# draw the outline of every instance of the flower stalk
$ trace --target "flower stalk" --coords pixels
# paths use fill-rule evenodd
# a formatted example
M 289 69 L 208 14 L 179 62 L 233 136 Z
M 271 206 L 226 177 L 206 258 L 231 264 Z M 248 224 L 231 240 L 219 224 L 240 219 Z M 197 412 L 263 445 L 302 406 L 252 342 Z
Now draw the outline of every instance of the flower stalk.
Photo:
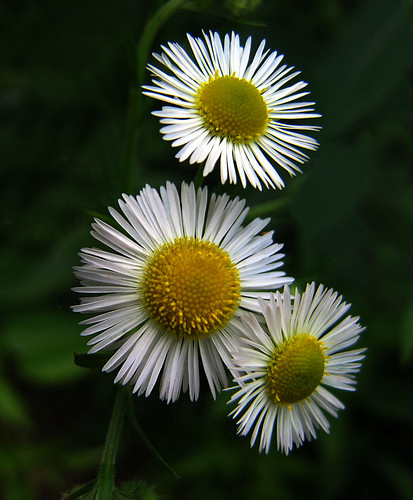
M 118 387 L 110 421 L 103 452 L 102 458 L 97 480 L 96 498 L 103 500 L 112 500 L 115 486 L 115 464 L 125 416 L 127 399 L 129 395 L 123 387 Z
M 145 68 L 151 46 L 154 38 L 161 27 L 167 20 L 186 0 L 170 0 L 159 9 L 155 13 L 147 22 L 136 48 L 136 64 L 134 81 L 130 90 L 130 97 L 127 126 L 126 127 L 124 157 L 124 174 L 123 189 L 127 192 L 131 192 L 133 187 L 134 174 L 136 173 L 136 146 L 138 139 L 141 120 L 143 115 L 143 111 L 140 88 L 143 84 Z

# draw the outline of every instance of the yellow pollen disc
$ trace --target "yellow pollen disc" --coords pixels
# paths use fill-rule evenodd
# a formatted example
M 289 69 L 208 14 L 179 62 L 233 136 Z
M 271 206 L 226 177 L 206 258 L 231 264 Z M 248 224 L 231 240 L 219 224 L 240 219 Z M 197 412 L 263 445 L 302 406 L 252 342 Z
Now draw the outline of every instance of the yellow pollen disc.
M 241 293 L 240 279 L 238 270 L 231 260 L 228 253 L 219 248 L 216 244 L 191 237 L 183 237 L 163 245 L 149 260 L 146 266 L 141 287 L 142 302 L 149 316 L 169 333 L 180 335 L 200 337 L 210 334 L 223 327 L 231 320 L 240 303 Z
M 269 395 L 272 400 L 277 403 L 289 405 L 303 400 L 313 393 L 319 384 L 324 374 L 325 360 L 324 349 L 321 342 L 314 337 L 305 334 L 298 335 L 282 343 L 277 349 L 267 368 L 266 388 Z
M 230 75 L 221 76 L 217 75 L 208 82 L 202 85 L 197 92 L 196 103 L 200 114 L 209 130 L 215 135 L 222 137 L 226 137 L 235 142 L 248 143 L 266 132 L 268 121 L 268 111 L 267 106 L 259 90 L 251 83 L 245 79 L 241 79 Z

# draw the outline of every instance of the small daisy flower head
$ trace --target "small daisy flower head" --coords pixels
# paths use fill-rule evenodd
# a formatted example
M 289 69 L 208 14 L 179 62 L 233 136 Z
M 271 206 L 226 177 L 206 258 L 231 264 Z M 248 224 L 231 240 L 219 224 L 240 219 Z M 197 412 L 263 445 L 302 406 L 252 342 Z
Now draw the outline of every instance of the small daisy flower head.
M 123 195 L 119 203 L 120 211 L 109 209 L 118 229 L 96 218 L 91 235 L 110 249 L 86 248 L 80 252 L 82 264 L 74 270 L 82 285 L 74 290 L 83 295 L 80 305 L 72 307 L 76 311 L 93 315 L 81 323 L 89 326 L 81 333 L 89 337 L 90 353 L 105 350 L 115 351 L 102 370 L 109 372 L 118 368 L 115 382 L 134 384 L 134 392 L 148 396 L 160 378 L 160 398 L 171 402 L 188 389 L 191 401 L 199 397 L 201 364 L 213 396 L 227 383 L 225 367 L 229 366 L 230 352 L 237 347 L 237 334 L 232 325 L 242 312 L 259 309 L 258 296 L 269 297 L 268 291 L 292 282 L 279 268 L 282 264 L 281 244 L 273 243 L 272 232 L 260 234 L 270 220 L 256 219 L 243 228 L 243 222 L 248 211 L 243 200 L 225 195 L 208 197 L 207 188 L 195 190 L 194 185 L 182 183 L 181 194 L 171 182 L 159 192 L 147 185 L 137 197 Z
M 274 166 L 275 163 L 291 175 L 301 171 L 299 165 L 309 159 L 303 150 L 315 150 L 319 144 L 304 132 L 319 130 L 317 126 L 296 124 L 297 121 L 320 117 L 313 110 L 314 103 L 301 100 L 310 92 L 302 91 L 308 83 L 291 81 L 300 73 L 282 63 L 283 56 L 265 49 L 265 39 L 261 42 L 256 53 L 251 58 L 251 37 L 241 47 L 239 35 L 225 35 L 223 42 L 217 33 L 204 34 L 204 40 L 187 35 L 192 52 L 190 56 L 179 44 L 171 43 L 162 47 L 163 53 L 153 55 L 165 68 L 160 69 L 153 65 L 147 65 L 154 76 L 152 86 L 143 86 L 144 94 L 167 103 L 161 110 L 152 113 L 161 118 L 161 132 L 165 140 L 172 141 L 172 146 L 180 148 L 176 156 L 181 161 L 188 160 L 192 164 L 205 162 L 203 176 L 209 175 L 219 160 L 221 182 L 237 183 L 238 177 L 245 188 L 248 181 L 254 188 L 262 189 L 262 183 L 267 187 L 283 189 L 285 183 Z
M 360 326 L 358 317 L 344 316 L 350 306 L 335 292 L 320 285 L 317 290 L 312 282 L 301 296 L 298 292 L 292 300 L 288 288 L 271 296 L 270 301 L 260 300 L 260 314 L 246 313 L 242 318 L 241 327 L 244 345 L 234 352 L 234 368 L 246 372 L 235 379 L 240 387 L 230 400 L 239 402 L 230 415 L 238 421 L 238 434 L 245 435 L 251 432 L 251 447 L 259 437 L 259 451 L 269 452 L 272 437 L 275 430 L 278 449 L 287 454 L 294 446 L 299 447 L 306 440 L 316 436 L 316 429 L 321 428 L 329 433 L 329 424 L 324 412 L 336 417 L 338 409 L 344 409 L 343 405 L 326 387 L 345 390 L 354 390 L 354 375 L 360 368 L 365 349 L 345 350 L 356 342 L 364 328 Z

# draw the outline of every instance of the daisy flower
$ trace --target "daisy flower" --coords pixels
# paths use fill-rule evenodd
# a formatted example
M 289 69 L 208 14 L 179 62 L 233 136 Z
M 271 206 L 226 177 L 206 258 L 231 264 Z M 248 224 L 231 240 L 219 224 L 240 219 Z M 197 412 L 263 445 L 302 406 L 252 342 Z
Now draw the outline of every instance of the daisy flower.
M 153 114 L 161 118 L 161 132 L 165 140 L 172 141 L 172 146 L 180 148 L 176 156 L 181 162 L 188 159 L 191 164 L 204 162 L 203 175 L 209 175 L 219 159 L 221 182 L 236 183 L 238 176 L 244 188 L 248 182 L 256 188 L 261 189 L 261 180 L 266 187 L 283 188 L 285 183 L 273 165 L 277 164 L 291 175 L 301 171 L 298 165 L 304 163 L 309 158 L 302 150 L 315 150 L 319 143 L 301 132 L 317 130 L 321 127 L 293 124 L 297 120 L 305 120 L 318 117 L 313 108 L 314 103 L 300 100 L 310 92 L 301 90 L 308 84 L 302 81 L 290 83 L 300 73 L 281 63 L 283 56 L 265 49 L 265 39 L 261 42 L 255 55 L 251 57 L 251 36 L 243 48 L 237 34 L 225 35 L 223 43 L 217 33 L 204 34 L 204 40 L 187 35 L 192 52 L 192 57 L 178 44 L 172 43 L 162 47 L 162 54 L 152 54 L 166 69 L 160 69 L 149 63 L 148 68 L 154 76 L 153 86 L 143 86 L 144 94 L 169 104 Z
M 94 315 L 80 324 L 89 325 L 81 334 L 92 335 L 90 353 L 105 350 L 116 350 L 102 369 L 108 372 L 118 369 L 115 382 L 134 384 L 134 392 L 148 396 L 160 378 L 160 398 L 175 402 L 181 392 L 189 391 L 191 401 L 199 397 L 201 364 L 213 396 L 227 383 L 225 367 L 229 364 L 230 353 L 237 345 L 237 337 L 231 323 L 243 312 L 259 309 L 258 296 L 269 297 L 269 291 L 294 281 L 278 269 L 282 264 L 281 244 L 273 243 L 272 232 L 260 233 L 270 220 L 255 219 L 246 226 L 241 226 L 248 212 L 244 200 L 230 199 L 228 195 L 208 197 L 207 188 L 195 190 L 194 185 L 182 183 L 181 194 L 169 181 L 159 192 L 147 185 L 136 197 L 124 195 L 119 201 L 120 212 L 108 208 L 119 229 L 97 219 L 92 225 L 92 235 L 111 250 L 84 248 L 80 254 L 83 265 L 75 268 L 75 274 L 81 281 L 81 286 L 73 289 L 83 295 L 80 305 L 72 306 L 75 311 Z
M 248 312 L 243 316 L 240 331 L 245 344 L 234 352 L 234 368 L 247 372 L 235 379 L 241 385 L 229 402 L 238 401 L 238 406 L 229 414 L 238 420 L 238 434 L 247 435 L 252 429 L 251 442 L 252 447 L 259 436 L 259 451 L 269 452 L 273 432 L 276 428 L 277 448 L 287 454 L 294 446 L 299 447 L 306 438 L 316 437 L 316 429 L 320 427 L 328 433 L 329 424 L 323 411 L 337 417 L 337 410 L 344 408 L 343 404 L 324 387 L 327 386 L 344 390 L 354 390 L 354 373 L 358 372 L 365 349 L 344 351 L 356 342 L 364 329 L 358 324 L 359 318 L 348 316 L 341 319 L 350 306 L 335 292 L 320 285 L 317 290 L 312 282 L 301 296 L 298 292 L 292 300 L 288 287 L 281 293 L 272 294 L 269 303 L 260 299 L 261 317 Z

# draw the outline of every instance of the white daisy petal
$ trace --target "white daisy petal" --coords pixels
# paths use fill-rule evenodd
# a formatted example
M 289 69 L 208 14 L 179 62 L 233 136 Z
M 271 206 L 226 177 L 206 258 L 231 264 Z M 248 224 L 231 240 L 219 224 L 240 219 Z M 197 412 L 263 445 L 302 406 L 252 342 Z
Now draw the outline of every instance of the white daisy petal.
M 221 182 L 235 183 L 239 180 L 244 188 L 248 181 L 253 187 L 261 189 L 263 184 L 267 187 L 282 189 L 285 185 L 276 166 L 280 167 L 292 175 L 301 171 L 297 164 L 304 163 L 308 158 L 300 149 L 316 150 L 318 143 L 314 139 L 300 132 L 320 130 L 318 126 L 298 125 L 290 122 L 320 117 L 313 109 L 314 102 L 301 101 L 309 92 L 303 90 L 308 84 L 303 81 L 289 83 L 301 73 L 286 65 L 280 66 L 283 56 L 265 49 L 265 39 L 261 42 L 255 54 L 251 58 L 251 36 L 247 39 L 244 48 L 240 44 L 240 37 L 234 33 L 226 34 L 222 41 L 217 32 L 203 33 L 203 39 L 186 34 L 192 54 L 188 53 L 179 44 L 171 43 L 162 47 L 162 54 L 154 54 L 155 59 L 165 67 L 164 71 L 149 63 L 148 68 L 153 75 L 152 84 L 143 86 L 143 93 L 147 96 L 169 104 L 152 114 L 161 118 L 163 138 L 179 149 L 176 157 L 181 161 L 189 160 L 190 164 L 206 162 L 202 172 L 205 177 L 219 164 Z
M 329 425 L 325 412 L 335 417 L 344 406 L 325 386 L 348 391 L 354 390 L 355 381 L 354 376 L 360 368 L 365 349 L 341 352 L 356 340 L 363 329 L 358 322 L 359 318 L 348 316 L 339 322 L 349 307 L 335 291 L 325 289 L 322 285 L 317 288 L 312 282 L 301 296 L 298 292 L 292 298 L 287 285 L 282 293 L 271 294 L 268 301 L 261 295 L 256 313 L 240 313 L 241 322 L 233 322 L 240 341 L 240 346 L 232 352 L 233 370 L 240 373 L 234 380 L 239 386 L 228 403 L 237 402 L 237 406 L 229 415 L 237 419 L 238 434 L 247 435 L 252 429 L 251 446 L 259 439 L 259 451 L 269 452 L 272 435 L 276 434 L 277 448 L 287 454 L 295 447 L 299 447 L 306 440 L 316 436 L 316 430 L 320 428 L 329 433 Z M 258 283 L 261 287 L 265 286 L 265 280 Z
M 183 183 L 179 192 L 174 184 L 168 183 L 158 191 L 147 185 L 136 197 L 124 195 L 119 202 L 120 212 L 110 208 L 110 213 L 120 229 L 98 220 L 93 223 L 95 237 L 110 249 L 85 248 L 80 254 L 82 265 L 76 266 L 75 273 L 82 283 L 73 290 L 83 296 L 73 310 L 92 315 L 81 323 L 86 326 L 82 334 L 89 337 L 90 353 L 112 350 L 112 356 L 102 369 L 108 372 L 117 370 L 115 382 L 132 385 L 135 393 L 148 396 L 159 382 L 160 398 L 172 403 L 186 390 L 191 400 L 197 400 L 200 390 L 200 372 L 202 368 L 213 396 L 227 385 L 227 368 L 235 377 L 240 373 L 232 367 L 230 353 L 238 348 L 239 336 L 237 325 L 241 311 L 255 311 L 258 307 L 258 297 L 268 297 L 267 288 L 276 289 L 292 281 L 279 268 L 283 254 L 279 253 L 282 245 L 273 243 L 272 233 L 260 234 L 269 221 L 255 220 L 246 226 L 242 226 L 248 211 L 244 200 L 230 199 L 228 195 L 208 196 L 207 188 L 195 190 L 194 184 Z M 224 46 L 219 57 L 229 65 L 229 52 Z M 336 336 L 342 340 L 342 333 L 337 331 Z M 171 50 L 173 58 L 177 49 Z

